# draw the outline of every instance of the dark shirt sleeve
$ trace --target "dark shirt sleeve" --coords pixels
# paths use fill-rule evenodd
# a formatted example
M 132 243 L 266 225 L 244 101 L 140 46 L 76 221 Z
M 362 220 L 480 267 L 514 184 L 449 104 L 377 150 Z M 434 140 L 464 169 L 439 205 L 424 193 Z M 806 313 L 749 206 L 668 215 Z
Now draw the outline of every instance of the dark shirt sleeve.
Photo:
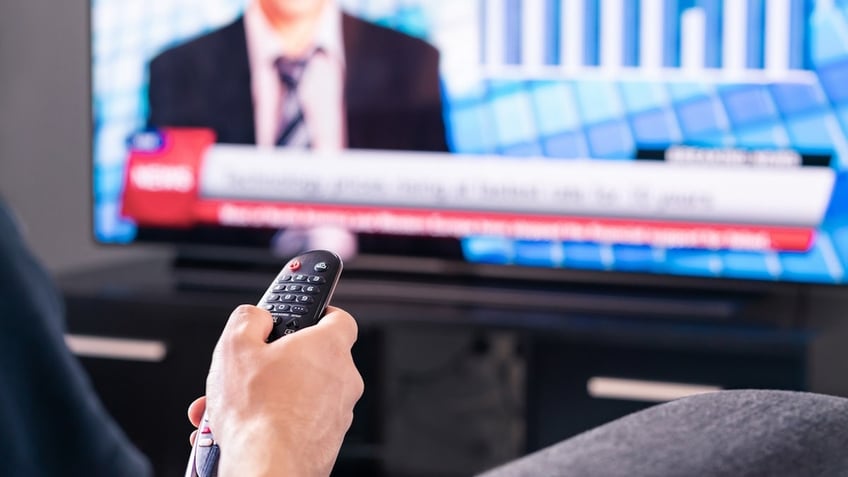
M 104 409 L 80 364 L 65 345 L 62 300 L 50 278 L 26 247 L 18 231 L 13 217 L 0 200 L 0 467 L 4 476 L 149 476 L 152 471 L 146 458 L 134 447 Z

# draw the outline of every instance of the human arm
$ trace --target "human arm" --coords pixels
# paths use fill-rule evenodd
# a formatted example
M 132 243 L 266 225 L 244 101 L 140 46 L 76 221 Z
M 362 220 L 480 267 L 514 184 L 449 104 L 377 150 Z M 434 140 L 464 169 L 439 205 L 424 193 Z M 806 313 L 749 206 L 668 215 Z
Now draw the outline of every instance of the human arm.
M 2 475 L 68 475 L 141 477 L 152 475 L 151 463 L 131 442 L 100 402 L 89 377 L 79 362 L 66 345 L 64 337 L 66 329 L 62 295 L 45 269 L 30 250 L 18 228 L 18 222 L 0 197 L 0 384 L 0 431 Z

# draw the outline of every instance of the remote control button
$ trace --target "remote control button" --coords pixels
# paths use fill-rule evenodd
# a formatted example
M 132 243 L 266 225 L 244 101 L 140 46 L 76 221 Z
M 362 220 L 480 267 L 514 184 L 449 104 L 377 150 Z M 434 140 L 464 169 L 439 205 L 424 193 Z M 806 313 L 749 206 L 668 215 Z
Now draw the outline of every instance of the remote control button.
M 308 278 L 308 282 L 311 283 L 318 284 L 322 284 L 326 282 L 324 278 L 319 276 L 311 276 Z
M 296 301 L 299 303 L 313 303 L 314 299 L 310 296 L 304 295 L 300 295 L 302 296 L 298 296 Z
M 207 426 L 204 426 L 201 431 L 201 434 L 209 434 L 211 433 L 211 429 Z
M 275 309 L 275 305 L 271 304 L 267 304 L 263 306 L 264 309 L 268 311 L 272 311 Z
M 303 287 L 303 292 L 311 294 L 315 294 L 320 293 L 320 288 L 314 285 L 310 285 Z
M 280 297 L 279 301 L 286 302 L 293 302 L 297 299 L 297 295 L 291 294 L 285 294 Z
M 292 280 L 292 275 L 286 274 L 278 278 L 277 282 L 287 282 Z
M 298 260 L 292 260 L 289 264 L 289 269 L 293 271 L 295 271 L 301 268 L 301 262 Z
M 290 321 L 286 323 L 286 327 L 289 329 L 298 329 L 299 327 L 299 321 L 298 323 L 297 319 L 291 319 Z
M 291 318 L 291 315 L 288 313 L 275 313 L 273 314 L 272 315 L 273 325 L 277 325 L 283 322 L 287 319 Z
M 308 278 L 306 275 L 298 274 L 293 277 L 293 281 L 300 282 L 307 281 L 307 277 Z
M 287 287 L 286 285 L 275 285 L 272 289 L 273 292 L 279 292 L 286 291 Z
M 288 285 L 286 289 L 291 292 L 296 292 L 301 291 L 303 287 L 302 285 L 294 284 L 292 285 Z
M 214 440 L 210 438 L 203 438 L 198 441 L 198 446 L 201 447 L 210 447 L 214 444 Z
M 292 305 L 289 310 L 293 313 L 301 314 L 305 314 L 309 311 L 308 307 L 301 305 Z
M 327 270 L 328 266 L 326 262 L 318 262 L 313 267 L 316 272 L 323 272 Z
M 281 305 L 277 305 L 275 306 L 275 310 L 278 312 L 286 312 L 290 310 L 291 306 L 287 304 L 283 304 Z

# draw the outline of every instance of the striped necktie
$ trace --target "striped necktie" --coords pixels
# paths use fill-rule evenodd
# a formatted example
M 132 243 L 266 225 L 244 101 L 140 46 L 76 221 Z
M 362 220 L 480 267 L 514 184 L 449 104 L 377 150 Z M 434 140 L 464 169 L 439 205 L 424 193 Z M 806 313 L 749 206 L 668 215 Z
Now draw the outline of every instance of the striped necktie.
M 276 142 L 277 146 L 283 146 L 307 148 L 311 147 L 311 142 L 305 121 L 302 106 L 297 94 L 297 88 L 307 64 L 307 58 L 295 59 L 280 57 L 275 60 L 274 64 L 284 89 L 285 96 L 281 108 L 280 127 Z

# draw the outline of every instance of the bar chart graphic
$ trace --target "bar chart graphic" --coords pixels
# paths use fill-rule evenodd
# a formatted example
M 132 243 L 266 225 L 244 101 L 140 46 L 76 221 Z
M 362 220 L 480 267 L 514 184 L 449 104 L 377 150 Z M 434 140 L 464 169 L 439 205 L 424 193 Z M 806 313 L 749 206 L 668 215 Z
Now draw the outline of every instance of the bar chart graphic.
M 480 3 L 481 63 L 492 68 L 508 65 L 529 68 L 556 66 L 572 72 L 587 69 L 615 70 L 624 68 L 644 70 L 678 68 L 693 72 L 715 69 L 732 72 L 761 71 L 778 74 L 809 69 L 809 29 L 806 23 L 814 3 L 809 0 L 489 0 Z

